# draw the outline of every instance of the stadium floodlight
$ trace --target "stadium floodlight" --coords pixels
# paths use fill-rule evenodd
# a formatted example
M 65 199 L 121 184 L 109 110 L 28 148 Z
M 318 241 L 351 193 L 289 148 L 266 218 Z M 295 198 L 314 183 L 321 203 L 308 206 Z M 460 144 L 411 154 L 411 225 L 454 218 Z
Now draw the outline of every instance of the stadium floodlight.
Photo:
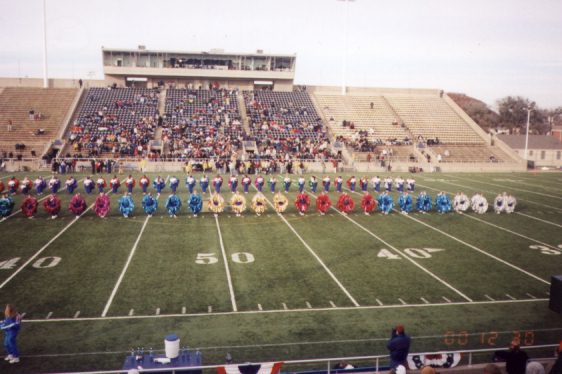
M 354 0 L 337 0 L 345 3 L 344 29 L 344 48 L 343 52 L 342 71 L 342 95 L 346 95 L 346 81 L 347 61 L 348 39 L 348 23 L 349 3 L 356 1 Z
M 532 104 L 525 108 L 524 108 L 527 112 L 526 134 L 525 143 L 524 159 L 528 162 L 528 140 L 529 136 L 530 118 L 531 113 L 534 109 L 534 103 L 530 103 Z
M 48 76 L 47 55 L 47 30 L 46 7 L 46 0 L 43 0 L 43 82 L 44 88 L 48 88 Z

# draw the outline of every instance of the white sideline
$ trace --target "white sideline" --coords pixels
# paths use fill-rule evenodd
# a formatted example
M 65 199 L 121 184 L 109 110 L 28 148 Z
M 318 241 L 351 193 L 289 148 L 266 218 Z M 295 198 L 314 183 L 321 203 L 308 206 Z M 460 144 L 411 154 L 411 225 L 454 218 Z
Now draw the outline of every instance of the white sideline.
M 426 273 L 456 293 L 466 300 L 472 302 L 473 300 L 459 290 L 454 287 L 447 282 L 436 275 L 424 267 L 408 256 L 405 255 L 399 250 L 357 222 L 341 212 L 337 209 L 332 206 L 331 208 L 347 219 L 354 224 L 375 238 L 382 243 L 390 248 L 395 252 L 402 258 L 407 260 Z M 358 192 L 354 192 L 355 194 L 359 194 Z M 313 196 L 310 192 L 307 192 Z
M 562 227 L 562 225 L 557 224 L 553 222 L 545 220 L 529 215 L 519 212 L 513 212 L 516 214 L 528 217 L 529 218 L 544 222 L 545 223 L 560 227 Z M 436 191 L 441 191 L 446 192 L 450 194 L 455 194 L 454 192 L 445 190 L 443 189 L 439 189 L 418 183 L 418 185 L 425 188 L 426 189 L 430 189 Z M 478 190 L 471 187 L 464 186 L 458 185 L 459 186 L 478 191 Z M 447 182 L 442 182 L 445 183 L 449 183 Z M 521 200 L 524 201 L 526 200 Z M 555 209 L 557 208 L 552 208 Z
M 237 310 L 237 305 L 234 292 L 231 276 L 225 249 L 223 241 L 217 214 L 214 215 L 216 225 L 222 254 L 228 283 L 229 290 L 231 298 L 231 302 L 233 311 L 236 312 Z
M 145 220 L 138 236 L 133 246 L 123 269 L 115 285 L 105 306 L 101 316 L 105 318 L 107 314 L 112 302 L 123 279 L 133 257 L 134 253 L 135 253 L 143 233 L 151 216 L 149 214 Z M 166 179 L 166 183 L 169 178 L 169 174 Z M 155 197 L 158 201 L 159 196 Z
M 513 212 L 515 213 L 519 215 L 520 215 L 545 223 L 562 228 L 562 225 L 546 220 L 533 216 L 519 212 Z
M 81 215 L 76 217 L 56 235 L 48 242 L 41 248 L 30 258 L 20 267 L 13 273 L 0 285 L 0 290 L 30 263 L 38 256 L 47 248 L 57 239 L 69 228 L 76 222 L 94 206 L 92 203 Z
M 458 179 L 466 181 L 471 182 L 482 184 L 485 184 L 493 186 L 500 187 L 504 189 L 509 189 L 524 192 L 531 193 L 537 195 L 548 197 L 556 198 L 557 199 L 562 200 L 562 197 L 553 195 L 546 194 L 518 188 L 512 187 L 505 188 L 507 186 L 487 182 L 483 182 L 478 180 L 468 180 L 465 178 L 460 177 L 456 176 Z
M 254 310 L 247 311 L 225 312 L 178 314 L 143 315 L 123 316 L 95 317 L 63 318 L 39 319 L 25 319 L 25 323 L 38 323 L 61 322 L 84 321 L 103 321 L 118 320 L 141 319 L 167 318 L 190 317 L 201 317 L 233 315 L 273 314 L 292 313 L 301 313 L 330 311 L 365 310 L 415 308 L 459 306 L 492 305 L 497 304 L 527 303 L 536 302 L 548 302 L 549 298 L 537 298 L 535 299 L 524 299 L 510 300 L 512 299 L 489 301 L 474 301 L 449 302 L 427 304 L 423 303 L 415 304 L 372 305 L 368 306 L 331 307 L 315 308 L 310 309 L 306 308 L 292 309 L 286 310 L 282 309 L 262 310 L 264 311 Z
M 554 187 L 545 186 L 544 184 L 538 185 L 534 185 L 529 183 L 525 183 L 520 181 L 514 180 L 506 180 L 505 183 L 521 184 L 521 185 L 539 188 L 543 190 L 555 192 L 559 190 L 558 189 Z M 508 188 L 510 187 L 508 186 L 507 186 Z
M 355 307 L 359 307 L 360 305 L 353 297 L 343 285 L 335 276 L 332 272 L 322 260 L 314 251 L 304 240 L 282 214 L 276 212 L 277 214 L 290 229 L 297 237 L 305 247 L 320 264 L 345 294 L 348 297 Z M 265 195 L 264 196 L 265 199 L 275 212 L 275 207 Z M 255 186 L 253 187 L 257 190 Z

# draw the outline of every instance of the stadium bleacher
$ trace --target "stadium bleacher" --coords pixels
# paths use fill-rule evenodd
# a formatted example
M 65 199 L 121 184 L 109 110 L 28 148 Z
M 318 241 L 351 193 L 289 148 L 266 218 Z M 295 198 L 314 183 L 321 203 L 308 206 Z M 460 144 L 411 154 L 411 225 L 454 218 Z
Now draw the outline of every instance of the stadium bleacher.
M 33 157 L 33 153 L 39 158 L 47 144 L 56 136 L 63 121 L 72 104 L 78 91 L 77 89 L 67 89 L 17 88 L 5 88 L 0 94 L 0 120 L 2 136 L 0 140 L 0 155 L 6 153 L 7 158 L 11 152 L 14 158 L 20 155 L 24 158 Z M 7 128 L 8 121 L 12 121 L 11 132 Z M 31 119 L 30 113 L 33 109 L 35 119 Z

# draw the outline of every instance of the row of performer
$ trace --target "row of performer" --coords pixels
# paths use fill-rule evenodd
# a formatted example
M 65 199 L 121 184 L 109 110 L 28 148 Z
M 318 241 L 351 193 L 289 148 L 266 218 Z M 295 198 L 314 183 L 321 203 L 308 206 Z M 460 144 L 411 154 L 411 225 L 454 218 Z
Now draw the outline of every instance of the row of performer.
M 438 193 L 434 200 L 423 190 L 415 199 L 409 192 L 405 191 L 398 198 L 397 206 L 402 214 L 407 214 L 415 210 L 425 214 L 435 209 L 438 213 L 443 214 L 453 211 L 461 214 L 471 208 L 475 213 L 484 214 L 489 208 L 486 198 L 481 194 L 476 194 L 470 198 L 465 193 L 457 193 L 452 200 L 445 192 Z M 394 199 L 391 195 L 384 191 L 375 198 L 368 192 L 364 192 L 360 200 L 360 210 L 367 215 L 379 211 L 383 214 L 389 214 L 395 207 Z M 328 194 L 322 191 L 318 196 L 304 192 L 297 194 L 294 204 L 300 214 L 304 215 L 311 206 L 311 196 L 315 198 L 316 210 L 322 215 L 326 214 L 332 206 L 332 202 Z M 287 209 L 289 202 L 285 194 L 278 192 L 274 194 L 272 204 L 262 192 L 257 192 L 251 200 L 251 208 L 259 216 L 265 212 L 269 203 L 277 213 L 282 213 Z M 504 192 L 495 198 L 493 208 L 496 213 L 511 213 L 515 210 L 516 200 L 513 196 Z M 61 199 L 53 192 L 43 202 L 44 210 L 54 219 L 59 215 L 61 208 Z M 231 211 L 239 217 L 247 208 L 247 201 L 245 196 L 236 190 L 229 200 Z M 110 211 L 110 200 L 108 194 L 100 192 L 92 207 L 95 213 L 101 217 L 105 217 Z M 118 209 L 125 218 L 133 214 L 135 206 L 132 196 L 129 192 L 125 192 L 118 200 Z M 173 191 L 165 200 L 165 207 L 171 217 L 177 217 L 183 204 L 181 198 Z M 211 193 L 207 202 L 208 210 L 216 214 L 223 212 L 226 206 L 224 197 L 219 193 Z M 158 207 L 159 196 L 149 192 L 143 196 L 141 203 L 144 212 L 150 216 L 154 214 Z M 336 208 L 345 215 L 355 210 L 355 202 L 349 194 L 343 192 L 337 199 Z M 38 200 L 34 196 L 27 194 L 21 205 L 21 210 L 25 216 L 32 218 L 37 214 Z M 68 207 L 69 211 L 79 217 L 87 208 L 86 201 L 80 193 L 76 193 L 72 198 Z M 192 214 L 197 216 L 203 208 L 203 197 L 195 189 L 187 200 L 187 205 Z M 5 192 L 0 199 L 0 217 L 7 217 L 11 215 L 15 204 L 12 198 Z
M 10 194 L 15 194 L 19 191 L 25 195 L 34 189 L 40 195 L 47 189 L 52 193 L 57 193 L 63 186 L 68 193 L 72 194 L 78 186 L 78 181 L 73 176 L 69 176 L 63 185 L 61 181 L 56 175 L 47 180 L 40 176 L 33 180 L 27 177 L 20 182 L 16 177 L 11 177 L 7 184 L 7 189 Z M 371 185 L 373 191 L 379 192 L 383 191 L 392 192 L 394 186 L 398 192 L 408 191 L 412 193 L 415 189 L 415 180 L 411 178 L 404 179 L 400 177 L 393 179 L 389 177 L 382 179 L 377 176 L 370 179 L 363 177 L 358 179 L 353 176 L 344 182 L 352 193 L 359 189 L 366 193 Z M 192 175 L 188 175 L 184 183 L 191 194 L 198 184 L 203 194 L 207 192 L 211 186 L 214 193 L 221 193 L 223 186 L 223 179 L 219 174 L 211 180 L 204 174 L 198 181 Z M 157 193 L 161 193 L 167 186 L 175 193 L 181 183 L 177 177 L 173 176 L 168 180 L 158 176 L 151 181 L 146 175 L 139 179 L 139 185 L 143 193 L 147 193 L 150 184 Z M 109 187 L 113 193 L 118 193 L 122 182 L 116 175 L 108 182 L 101 176 L 94 180 L 90 177 L 86 177 L 82 182 L 86 193 L 91 194 L 96 188 L 98 192 L 104 192 Z M 232 175 L 228 179 L 228 189 L 233 193 L 238 190 L 239 182 L 244 193 L 248 193 L 253 180 L 245 174 L 239 181 L 238 177 Z M 331 188 L 338 192 L 343 192 L 344 179 L 340 176 L 333 178 L 327 176 L 321 179 L 322 186 L 321 191 L 330 192 Z M 278 178 L 272 175 L 267 179 L 258 174 L 253 183 L 258 191 L 262 192 L 266 183 L 270 192 L 275 193 L 277 190 Z M 123 184 L 128 193 L 132 193 L 136 185 L 136 179 L 130 175 L 123 180 Z M 311 176 L 308 181 L 310 191 L 316 193 L 319 189 L 319 179 L 315 176 Z M 289 193 L 293 180 L 287 176 L 282 179 L 282 190 Z M 299 192 L 303 192 L 307 183 L 305 177 L 299 177 L 296 184 Z M 6 188 L 0 180 L 0 193 Z

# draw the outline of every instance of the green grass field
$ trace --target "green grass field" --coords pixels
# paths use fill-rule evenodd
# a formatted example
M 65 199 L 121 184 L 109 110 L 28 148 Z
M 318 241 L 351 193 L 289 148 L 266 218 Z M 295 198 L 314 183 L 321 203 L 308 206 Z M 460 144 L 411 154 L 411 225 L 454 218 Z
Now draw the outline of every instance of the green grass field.
M 412 351 L 422 351 L 504 347 L 518 333 L 525 345 L 558 343 L 562 337 L 562 316 L 548 310 L 550 276 L 562 273 L 562 174 L 416 174 L 416 193 L 424 189 L 433 197 L 438 191 L 474 193 L 483 192 L 491 205 L 497 192 L 510 191 L 519 201 L 514 215 L 436 214 L 398 214 L 365 216 L 358 208 L 347 217 L 334 210 L 322 217 L 313 210 L 300 217 L 292 203 L 296 195 L 296 182 L 287 196 L 291 204 L 281 218 L 269 205 L 266 214 L 258 217 L 249 209 L 239 218 L 228 209 L 217 217 L 206 210 L 196 218 L 190 216 L 185 203 L 188 196 L 183 176 L 178 192 L 184 203 L 177 220 L 168 216 L 163 205 L 170 188 L 160 197 L 158 212 L 150 219 L 142 212 L 140 187 L 135 188 L 135 217 L 125 219 L 117 212 L 117 196 L 111 196 L 112 209 L 107 219 L 100 219 L 90 210 L 76 220 L 67 208 L 70 197 L 66 192 L 59 193 L 63 202 L 62 216 L 52 221 L 40 207 L 38 216 L 31 220 L 18 213 L 0 223 L 0 304 L 13 303 L 26 315 L 19 340 L 23 361 L 16 366 L 0 362 L 1 373 L 23 373 L 120 368 L 131 347 L 163 349 L 163 337 L 173 331 L 181 337 L 183 345 L 201 349 L 204 364 L 221 364 L 229 351 L 236 362 L 386 354 L 385 343 L 394 324 L 403 323 L 413 338 Z M 228 202 L 231 195 L 225 179 L 223 195 Z M 335 207 L 337 192 L 329 193 Z M 21 195 L 16 195 L 16 210 L 21 203 Z M 85 197 L 90 205 L 96 195 Z M 354 201 L 359 205 L 360 195 L 354 194 Z M 256 192 L 252 188 L 247 203 Z M 5 184 L 8 174 L 0 175 Z

